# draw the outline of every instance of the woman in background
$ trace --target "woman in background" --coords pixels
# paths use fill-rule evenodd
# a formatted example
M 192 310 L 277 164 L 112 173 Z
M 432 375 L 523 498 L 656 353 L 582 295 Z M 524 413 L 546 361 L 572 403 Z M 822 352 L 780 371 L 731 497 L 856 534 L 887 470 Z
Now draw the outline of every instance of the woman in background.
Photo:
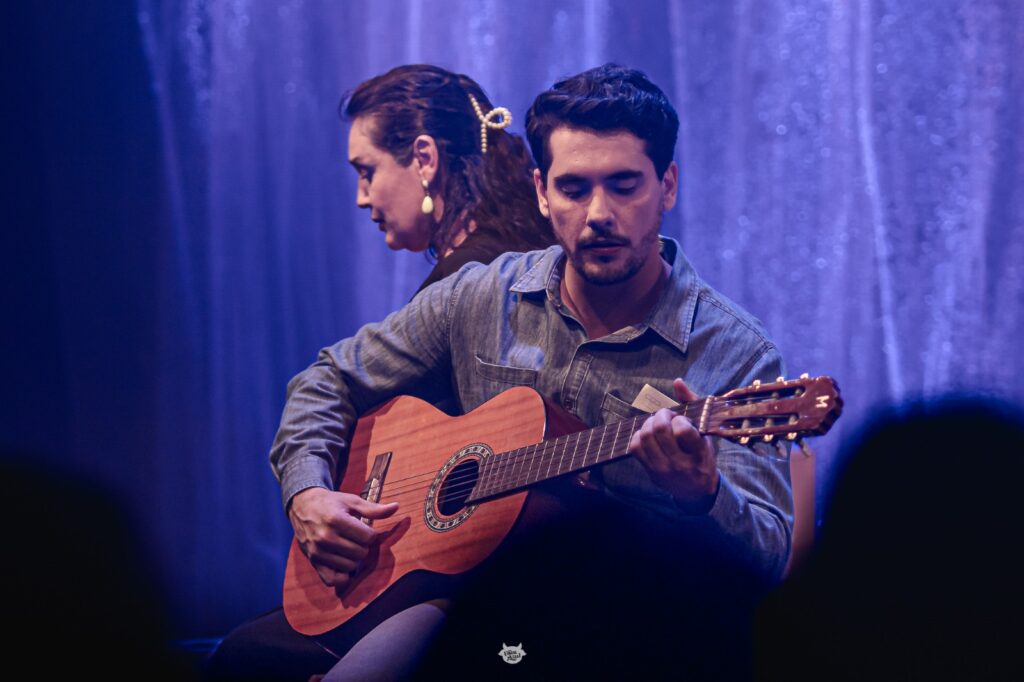
M 430 65 L 405 65 L 361 83 L 341 104 L 340 114 L 352 122 L 349 138 L 349 160 L 359 175 L 356 205 L 371 210 L 371 218 L 379 225 L 390 248 L 426 251 L 438 261 L 420 289 L 473 261 L 488 263 L 505 251 L 527 251 L 549 246 L 555 241 L 548 221 L 539 212 L 532 178 L 533 162 L 522 138 L 504 130 L 511 122 L 511 114 L 505 108 L 494 108 L 480 86 L 470 78 Z
M 545 248 L 555 242 L 549 221 L 540 214 L 533 183 L 533 162 L 523 139 L 504 130 L 512 120 L 507 109 L 494 107 L 479 85 L 470 78 L 430 65 L 405 65 L 363 82 L 342 100 L 338 113 L 351 122 L 348 159 L 358 173 L 357 206 L 369 209 L 391 249 L 427 252 L 437 263 L 419 290 L 455 272 L 468 261 L 488 263 L 504 252 Z M 444 622 L 446 601 L 435 600 L 403 610 L 368 632 L 343 626 L 316 639 L 294 632 L 279 607 L 232 630 L 208 661 L 203 672 L 206 680 L 300 680 L 394 679 L 411 675 L 431 638 Z M 289 519 L 298 531 L 300 523 L 289 504 Z

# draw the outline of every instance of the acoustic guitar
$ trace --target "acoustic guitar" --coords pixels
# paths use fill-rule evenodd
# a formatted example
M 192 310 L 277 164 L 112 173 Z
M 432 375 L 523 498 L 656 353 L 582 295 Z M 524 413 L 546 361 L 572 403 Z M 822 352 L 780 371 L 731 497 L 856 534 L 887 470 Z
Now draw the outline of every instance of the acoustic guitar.
M 400 502 L 395 515 L 372 523 L 386 533 L 341 592 L 324 584 L 294 538 L 287 559 L 282 605 L 289 624 L 301 634 L 318 635 L 340 626 L 374 605 L 378 622 L 400 608 L 380 608 L 382 598 L 403 593 L 406 606 L 416 602 L 416 578 L 456 576 L 476 567 L 501 545 L 522 515 L 529 491 L 540 484 L 627 456 L 627 447 L 632 434 L 641 427 L 648 414 L 590 429 L 529 387 L 515 387 L 500 394 L 464 416 L 452 417 L 409 395 L 394 398 L 358 419 L 352 437 L 347 469 L 339 489 L 378 503 Z M 756 440 L 775 444 L 781 457 L 788 453 L 783 443 L 826 433 L 842 411 L 842 399 L 833 379 L 804 375 L 800 379 L 760 383 L 680 405 L 672 409 L 688 417 L 702 434 L 722 437 L 749 445 Z

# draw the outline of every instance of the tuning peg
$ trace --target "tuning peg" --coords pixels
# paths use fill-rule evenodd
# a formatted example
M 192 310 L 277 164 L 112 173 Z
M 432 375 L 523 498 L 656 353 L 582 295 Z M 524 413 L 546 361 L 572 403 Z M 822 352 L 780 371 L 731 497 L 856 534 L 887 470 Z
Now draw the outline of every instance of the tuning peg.
M 808 447 L 803 439 L 800 439 L 796 441 L 800 448 L 804 456 L 808 457 L 812 457 L 814 454 L 812 450 Z
M 774 438 L 774 434 L 765 434 L 763 437 L 764 442 L 772 442 L 773 438 Z
M 776 441 L 775 444 L 776 451 L 778 452 L 779 457 L 784 459 L 788 457 L 788 453 L 784 445 L 780 441 Z
M 800 376 L 801 379 L 809 379 L 810 377 L 809 373 L 805 373 L 807 372 L 803 373 Z
M 739 443 L 744 445 L 748 444 L 750 440 L 750 436 L 743 436 L 739 438 Z
M 776 378 L 776 382 L 781 383 L 785 381 L 785 377 L 780 375 Z
M 786 433 L 786 438 L 791 441 L 796 440 L 796 439 L 798 435 L 796 432 Z
M 752 382 L 752 386 L 754 387 L 758 387 L 761 385 L 761 381 L 760 379 L 756 379 Z

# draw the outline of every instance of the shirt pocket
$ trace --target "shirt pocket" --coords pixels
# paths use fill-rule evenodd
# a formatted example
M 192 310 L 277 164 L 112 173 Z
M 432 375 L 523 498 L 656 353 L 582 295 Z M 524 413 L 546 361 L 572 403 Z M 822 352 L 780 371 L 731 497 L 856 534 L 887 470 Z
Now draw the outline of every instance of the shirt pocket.
M 476 355 L 476 372 L 480 377 L 505 387 L 518 386 L 536 387 L 538 371 L 533 369 L 508 366 L 491 363 Z
M 606 393 L 602 401 L 601 408 L 601 420 L 603 424 L 613 423 L 621 421 L 645 414 L 644 412 L 610 393 Z

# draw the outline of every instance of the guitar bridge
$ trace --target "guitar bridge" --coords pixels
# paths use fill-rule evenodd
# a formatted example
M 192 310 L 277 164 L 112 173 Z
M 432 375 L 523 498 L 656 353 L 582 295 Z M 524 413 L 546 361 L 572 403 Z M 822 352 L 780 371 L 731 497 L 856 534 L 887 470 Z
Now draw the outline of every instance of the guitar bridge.
M 387 452 L 376 455 L 368 478 L 361 493 L 361 497 L 365 500 L 376 503 L 379 503 L 382 493 L 383 484 L 391 461 L 392 452 Z M 372 526 L 372 520 L 364 517 L 360 519 L 368 525 Z

